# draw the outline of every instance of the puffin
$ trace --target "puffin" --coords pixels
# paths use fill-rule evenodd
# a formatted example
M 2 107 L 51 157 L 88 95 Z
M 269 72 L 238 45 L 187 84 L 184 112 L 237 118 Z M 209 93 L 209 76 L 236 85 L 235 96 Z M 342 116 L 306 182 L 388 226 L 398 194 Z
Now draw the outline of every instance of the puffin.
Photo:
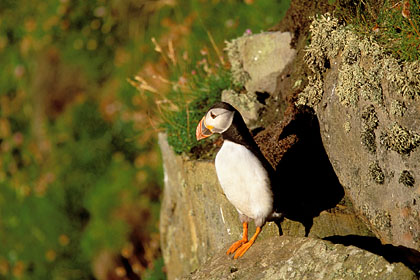
M 196 137 L 197 141 L 208 137 L 215 133 L 221 134 L 223 139 L 223 143 L 215 158 L 215 166 L 218 179 L 221 186 L 227 198 L 236 209 L 243 227 L 243 233 L 242 238 L 231 245 L 226 253 L 227 255 L 234 254 L 234 259 L 242 257 L 245 253 L 254 243 L 261 231 L 263 226 L 267 221 L 281 217 L 282 214 L 274 211 L 273 200 L 273 194 L 274 170 L 257 145 L 238 110 L 231 105 L 225 102 L 218 102 L 211 107 L 200 121 L 196 129 Z M 252 219 L 256 226 L 256 232 L 248 241 L 248 224 Z

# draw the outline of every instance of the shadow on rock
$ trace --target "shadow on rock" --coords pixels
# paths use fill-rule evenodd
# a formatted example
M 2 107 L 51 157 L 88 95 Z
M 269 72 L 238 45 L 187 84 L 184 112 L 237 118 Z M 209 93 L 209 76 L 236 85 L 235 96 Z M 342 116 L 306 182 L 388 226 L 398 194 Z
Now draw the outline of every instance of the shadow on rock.
M 339 236 L 337 235 L 324 238 L 324 240 L 327 240 L 335 244 L 341 244 L 347 246 L 352 245 L 370 252 L 384 257 L 388 262 L 393 263 L 401 262 L 411 269 L 420 277 L 420 252 L 413 249 L 402 246 L 394 246 L 390 244 L 383 245 L 380 240 L 374 237 L 361 236 L 355 235 Z
M 305 226 L 305 234 L 307 237 L 313 224 L 313 218 L 318 216 L 321 211 L 335 207 L 344 196 L 344 189 L 340 184 L 326 153 L 322 143 L 318 119 L 314 114 L 313 110 L 308 107 L 304 107 L 299 110 L 295 117 L 283 130 L 279 137 L 279 141 L 291 135 L 296 135 L 299 141 L 286 152 L 276 167 L 276 182 L 274 190 L 276 208 L 288 219 L 300 222 Z

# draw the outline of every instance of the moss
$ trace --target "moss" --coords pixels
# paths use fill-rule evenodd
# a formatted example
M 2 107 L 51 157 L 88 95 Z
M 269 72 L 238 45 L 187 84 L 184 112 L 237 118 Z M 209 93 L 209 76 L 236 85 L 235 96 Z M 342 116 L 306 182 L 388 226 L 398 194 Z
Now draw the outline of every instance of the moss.
M 415 183 L 415 180 L 413 176 L 408 170 L 404 170 L 400 175 L 399 179 L 399 183 L 400 183 L 407 187 L 413 187 Z
M 386 149 L 395 151 L 401 154 L 408 154 L 417 147 L 420 143 L 420 135 L 403 127 L 396 123 L 394 123 L 387 131 L 382 134 L 380 138 L 380 142 Z
M 400 117 L 404 116 L 405 112 L 407 109 L 405 103 L 398 100 L 393 100 L 391 103 L 390 107 L 390 111 L 392 115 Z
M 371 179 L 378 184 L 383 184 L 384 182 L 384 178 L 385 178 L 384 174 L 377 161 L 375 161 L 370 164 L 368 168 L 368 172 Z

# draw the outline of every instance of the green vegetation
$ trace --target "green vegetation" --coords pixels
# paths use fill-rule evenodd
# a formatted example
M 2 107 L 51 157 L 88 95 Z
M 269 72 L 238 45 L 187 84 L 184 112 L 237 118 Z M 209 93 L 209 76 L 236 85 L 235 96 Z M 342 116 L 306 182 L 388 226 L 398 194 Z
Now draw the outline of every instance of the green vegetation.
M 192 1 L 195 15 L 198 19 L 189 26 L 193 30 L 188 39 L 186 46 L 180 44 L 179 49 L 173 50 L 170 41 L 154 42 L 156 51 L 161 55 L 161 59 L 168 68 L 169 81 L 159 76 L 159 80 L 168 85 L 167 94 L 162 96 L 161 91 L 153 85 L 153 79 L 142 76 L 136 76 L 131 82 L 138 90 L 155 103 L 154 107 L 161 119 L 161 123 L 168 136 L 168 142 L 178 154 L 184 153 L 196 157 L 202 157 L 204 152 L 203 146 L 209 148 L 209 144 L 204 142 L 198 143 L 195 138 L 195 130 L 199 121 L 211 105 L 220 100 L 222 90 L 241 86 L 232 81 L 230 70 L 224 54 L 221 50 L 224 46 L 224 41 L 240 36 L 246 31 L 250 32 L 254 31 L 258 32 L 269 27 L 283 17 L 289 5 L 289 1 L 261 1 L 256 1 L 251 5 L 240 4 L 235 1 L 230 1 L 211 4 L 206 2 L 198 4 Z M 190 6 L 186 10 L 178 11 L 182 18 L 189 18 L 185 15 L 191 12 Z
M 190 150 L 194 145 L 193 131 L 197 120 L 210 104 L 219 98 L 220 90 L 230 86 L 230 77 L 222 57 L 223 41 L 240 35 L 248 28 L 256 32 L 277 23 L 286 10 L 288 2 L 260 0 L 248 5 L 241 1 L 208 1 L 190 0 L 177 3 L 170 1 L 119 1 L 115 0 L 61 1 L 17 1 L 0 2 L 0 59 L 3 71 L 0 80 L 0 217 L 0 279 L 89 279 L 106 275 L 113 279 L 165 279 L 159 247 L 158 220 L 162 182 L 162 172 L 155 133 L 163 119 L 168 121 L 164 126 L 172 137 L 170 141 L 178 152 Z M 135 77 L 130 82 L 142 87 L 142 95 L 126 81 L 128 77 Z M 156 52 L 158 45 L 165 51 Z
M 405 0 L 403 1 L 391 0 L 371 1 L 373 0 L 363 1 L 337 0 L 339 1 L 332 1 L 336 6 L 337 15 L 343 18 L 349 24 L 353 26 L 355 30 L 368 37 L 373 36 L 375 40 L 383 47 L 394 54 L 394 56 L 400 60 L 407 61 L 415 61 L 420 59 L 420 24 L 420 4 L 419 0 Z
M 191 102 L 187 103 L 180 102 L 176 105 L 181 106 L 181 110 L 173 112 L 169 111 L 164 112 L 164 116 L 167 121 L 163 124 L 168 136 L 168 142 L 173 148 L 176 153 L 191 152 L 193 148 L 199 145 L 195 137 L 195 132 L 197 124 L 211 105 L 221 100 L 221 92 L 231 86 L 230 74 L 226 70 L 222 70 L 217 74 L 213 74 L 207 77 L 203 80 L 196 79 L 189 84 L 193 89 L 193 96 Z M 182 95 L 184 93 L 180 92 L 178 94 Z M 196 152 L 201 153 L 196 148 Z

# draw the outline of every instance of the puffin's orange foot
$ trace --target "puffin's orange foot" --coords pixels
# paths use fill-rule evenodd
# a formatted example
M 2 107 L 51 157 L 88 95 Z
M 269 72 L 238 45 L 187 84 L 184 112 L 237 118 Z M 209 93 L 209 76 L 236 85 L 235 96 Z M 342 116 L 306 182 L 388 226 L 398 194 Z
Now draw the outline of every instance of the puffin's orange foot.
M 242 239 L 238 241 L 237 241 L 231 245 L 227 252 L 225 253 L 228 255 L 233 253 L 244 244 L 248 242 L 246 241 L 248 240 Z
M 236 259 L 243 256 L 248 249 L 252 246 L 260 232 L 261 232 L 261 228 L 259 227 L 257 227 L 256 232 L 250 240 L 244 244 L 238 249 L 237 250 L 234 256 L 234 259 Z
M 251 247 L 254 242 L 249 241 L 249 242 L 246 243 L 241 246 L 236 252 L 234 256 L 234 259 L 236 259 L 243 256 L 247 250 Z
M 228 255 L 233 253 L 240 247 L 245 243 L 248 242 L 248 224 L 247 222 L 243 222 L 243 232 L 242 239 L 232 244 L 226 253 Z

